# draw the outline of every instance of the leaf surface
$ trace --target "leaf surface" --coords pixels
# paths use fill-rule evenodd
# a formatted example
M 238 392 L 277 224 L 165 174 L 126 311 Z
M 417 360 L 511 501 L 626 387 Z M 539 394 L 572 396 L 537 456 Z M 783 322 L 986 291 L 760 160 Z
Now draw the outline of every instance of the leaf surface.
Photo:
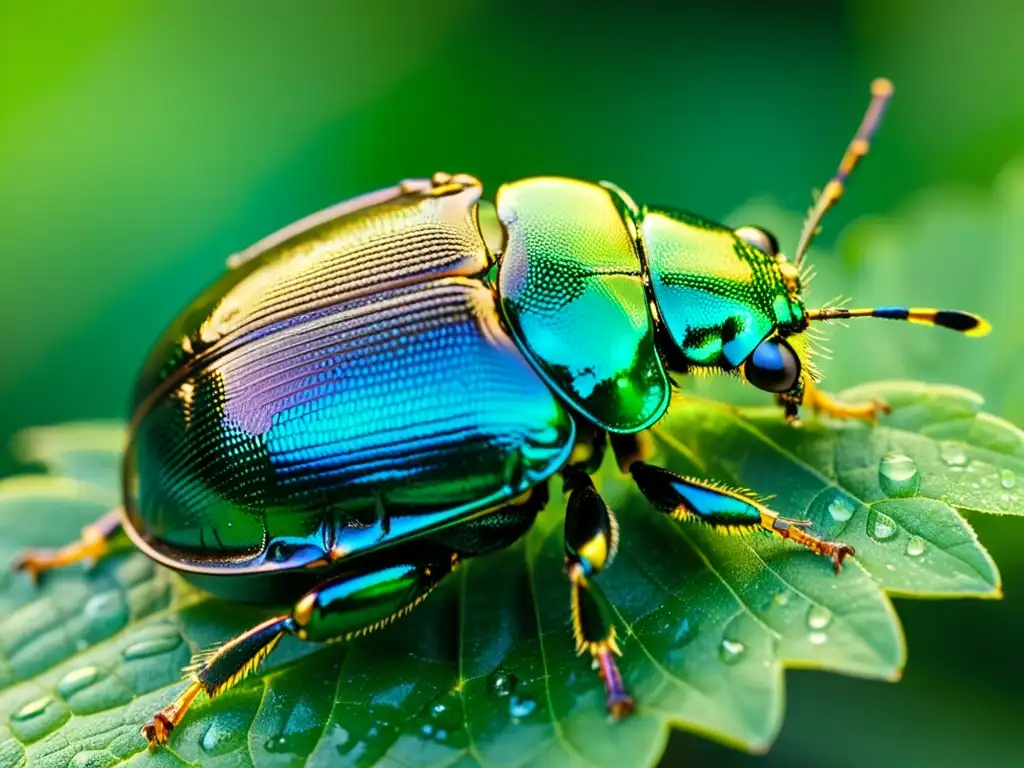
M 569 626 L 568 591 L 561 569 L 561 498 L 556 496 L 527 538 L 509 550 L 468 562 L 417 611 L 379 633 L 343 646 L 309 646 L 287 638 L 258 673 L 212 702 L 200 700 L 163 750 L 148 753 L 138 727 L 182 689 L 180 670 L 194 652 L 243 630 L 266 612 L 211 599 L 135 552 L 121 551 L 87 571 L 77 567 L 49 575 L 38 588 L 6 571 L 0 582 L 0 766 L 233 765 L 535 766 L 653 765 L 661 754 L 670 726 L 680 726 L 749 750 L 767 750 L 782 724 L 784 668 L 813 668 L 883 680 L 898 679 L 907 656 L 900 626 L 887 593 L 913 597 L 998 596 L 999 572 L 958 509 L 1007 515 L 1024 513 L 1016 478 L 1024 478 L 1024 433 L 983 411 L 980 397 L 960 389 L 893 381 L 843 393 L 845 399 L 884 396 L 895 408 L 877 427 L 811 420 L 798 430 L 783 424 L 776 409 L 735 407 L 683 397 L 654 432 L 658 462 L 673 469 L 774 495 L 770 505 L 786 516 L 813 519 L 815 531 L 852 543 L 858 551 L 838 577 L 823 559 L 772 536 L 727 537 L 656 514 L 609 464 L 601 472 L 599 484 L 621 519 L 621 549 L 612 567 L 599 577 L 618 613 L 623 675 L 639 703 L 636 715 L 613 725 L 604 715 L 602 686 L 586 660 L 575 656 Z M 0 563 L 8 563 L 20 547 L 63 544 L 116 498 L 121 427 L 96 424 L 34 429 L 17 443 L 21 456 L 49 471 L 0 481 Z M 897 484 L 884 474 L 893 451 L 901 455 Z

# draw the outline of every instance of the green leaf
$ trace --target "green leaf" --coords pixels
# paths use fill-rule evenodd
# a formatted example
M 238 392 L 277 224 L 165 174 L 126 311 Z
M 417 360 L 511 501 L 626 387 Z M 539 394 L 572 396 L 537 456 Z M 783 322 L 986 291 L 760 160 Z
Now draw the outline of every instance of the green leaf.
M 671 726 L 681 726 L 745 749 L 766 750 L 782 725 L 783 668 L 813 668 L 883 680 L 898 679 L 907 656 L 901 629 L 887 593 L 914 597 L 999 596 L 998 571 L 958 509 L 1007 514 L 1024 513 L 1016 478 L 1024 478 L 1024 432 L 982 411 L 980 398 L 964 389 L 889 382 L 846 392 L 843 398 L 885 397 L 895 408 L 877 427 L 810 420 L 801 429 L 786 426 L 775 408 L 740 409 L 694 398 L 681 399 L 654 432 L 659 463 L 775 496 L 770 505 L 787 516 L 810 518 L 817 530 L 856 545 L 857 554 L 836 577 L 826 561 L 773 536 L 727 537 L 659 515 L 608 465 L 598 479 L 621 520 L 621 549 L 612 567 L 599 578 L 619 614 L 623 673 L 640 706 L 631 719 L 608 723 L 599 676 L 574 651 L 569 629 L 568 592 L 561 568 L 561 501 L 555 499 L 526 540 L 511 549 L 467 563 L 420 608 L 381 632 L 350 644 L 322 647 L 286 640 L 258 673 L 212 702 L 202 698 L 163 749 L 148 753 L 138 727 L 182 689 L 180 669 L 195 651 L 247 628 L 266 612 L 210 599 L 134 552 L 115 553 L 88 572 L 76 567 L 48 575 L 38 589 L 14 573 L 0 578 L 0 766 L 247 765 L 525 766 L 655 764 Z M 63 544 L 116 498 L 120 426 L 73 425 L 31 431 L 18 442 L 19 454 L 50 472 L 0 481 L 0 563 L 8 563 L 20 547 Z M 897 485 L 879 472 L 883 457 L 901 453 Z M 917 466 L 919 493 L 902 498 L 908 486 L 909 462 Z

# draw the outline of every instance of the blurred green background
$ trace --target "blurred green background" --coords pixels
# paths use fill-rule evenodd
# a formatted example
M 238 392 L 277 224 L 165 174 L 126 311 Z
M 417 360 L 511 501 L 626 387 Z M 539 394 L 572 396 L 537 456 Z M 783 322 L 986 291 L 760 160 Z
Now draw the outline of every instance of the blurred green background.
M 737 223 L 737 210 L 763 215 L 791 240 L 814 186 L 824 184 L 862 113 L 870 79 L 884 73 L 896 82 L 897 96 L 875 147 L 820 239 L 836 256 L 817 259 L 825 300 L 842 289 L 861 303 L 951 303 L 991 314 L 998 331 L 976 347 L 950 335 L 864 323 L 838 334 L 831 388 L 894 374 L 967 385 L 985 394 L 993 411 L 1024 422 L 1021 370 L 1024 244 L 1014 225 L 1024 219 L 1024 154 L 1024 6 L 1017 0 L 790 2 L 736 0 L 711 3 L 408 1 L 138 3 L 127 0 L 1 2 L 0 9 L 0 316 L 5 331 L 0 369 L 0 437 L 29 425 L 95 417 L 123 417 L 129 386 L 147 346 L 173 314 L 222 269 L 225 256 L 297 217 L 344 198 L 438 169 L 471 172 L 492 189 L 502 181 L 541 172 L 613 180 L 641 201 L 673 205 Z M 766 758 L 744 756 L 685 735 L 672 740 L 666 765 L 1020 765 L 1019 723 L 1024 707 L 1017 656 L 1024 622 L 1024 527 L 1011 520 L 976 520 L 1002 570 L 1007 598 L 1000 603 L 899 603 L 911 647 L 906 679 L 896 687 L 813 673 L 788 673 L 788 718 L 778 744 Z M 15 469 L 5 454 L 0 471 Z

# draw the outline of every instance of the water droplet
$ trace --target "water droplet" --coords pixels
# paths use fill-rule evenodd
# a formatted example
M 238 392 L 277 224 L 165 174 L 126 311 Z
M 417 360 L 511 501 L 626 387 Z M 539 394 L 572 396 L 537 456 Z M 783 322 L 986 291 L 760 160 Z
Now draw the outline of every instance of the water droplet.
M 874 509 L 869 512 L 867 523 L 867 531 L 870 536 L 878 541 L 887 541 L 895 537 L 897 533 L 898 527 L 895 521 L 889 516 Z
M 489 690 L 495 695 L 499 697 L 506 697 L 510 695 L 516 687 L 517 681 L 516 677 L 512 674 L 500 669 L 491 674 L 489 681 Z
M 966 455 L 964 449 L 960 444 L 952 442 L 943 443 L 940 453 L 943 460 L 950 466 L 960 466 L 966 463 Z
M 215 719 L 206 729 L 200 741 L 200 745 L 204 752 L 211 754 L 222 754 L 231 750 L 234 746 L 232 738 L 233 729 L 226 724 L 222 724 Z
M 270 737 L 264 744 L 264 747 L 267 752 L 276 754 L 281 753 L 287 753 L 293 751 L 288 749 L 287 750 L 288 741 L 284 735 Z
M 848 497 L 838 492 L 828 505 L 828 511 L 832 518 L 838 522 L 845 522 L 849 520 L 854 513 L 856 506 Z
M 432 716 L 436 717 L 440 717 L 446 712 L 447 708 L 445 704 L 438 702 L 431 707 L 431 712 Z
M 1014 488 L 1016 480 L 1014 473 L 1011 470 L 1005 469 L 1000 472 L 1000 482 L 1003 488 L 1008 490 Z
M 879 461 L 879 482 L 882 490 L 888 497 L 910 497 L 916 495 L 920 488 L 921 478 L 916 464 L 910 457 L 900 453 L 888 453 Z
M 746 647 L 744 643 L 734 639 L 724 638 L 719 647 L 719 656 L 722 661 L 729 665 L 735 664 L 742 658 L 746 651 Z
M 774 595 L 773 601 L 777 606 L 783 607 L 789 604 L 791 600 L 791 594 L 788 590 L 784 590 Z
M 824 629 L 831 623 L 833 616 L 832 611 L 823 605 L 815 604 L 810 607 L 807 616 L 807 624 L 810 629 L 815 630 L 820 630 Z
M 673 634 L 672 639 L 673 648 L 679 648 L 688 644 L 693 640 L 696 635 L 696 631 L 695 624 L 688 617 L 684 617 Z
M 92 596 L 84 605 L 83 612 L 87 618 L 92 618 L 101 617 L 105 614 L 111 613 L 118 609 L 122 603 L 121 595 L 119 591 L 109 591 Z
M 447 738 L 447 732 L 443 729 L 438 729 L 434 735 L 435 740 L 441 742 L 445 741 Z
M 813 645 L 821 645 L 827 642 L 828 637 L 826 633 L 821 631 L 815 631 L 808 634 L 808 641 Z
M 434 726 L 429 723 L 424 723 L 420 729 L 420 733 L 423 737 L 427 738 L 431 738 L 434 733 Z
M 171 651 L 178 647 L 183 642 L 179 633 L 172 636 L 158 637 L 134 643 L 125 648 L 122 655 L 128 661 L 155 656 Z
M 906 550 L 906 554 L 910 556 L 915 557 L 922 555 L 925 550 L 926 542 L 919 536 L 913 535 L 907 540 Z
M 57 684 L 57 691 L 58 695 L 65 699 L 93 684 L 101 677 L 102 673 L 100 669 L 94 666 L 86 666 L 71 671 L 64 676 Z
M 129 609 L 123 592 L 115 589 L 92 595 L 82 606 L 82 612 L 85 622 L 82 628 L 82 639 L 88 644 L 93 644 L 111 636 L 126 625 L 129 619 Z
M 46 695 L 29 702 L 16 711 L 12 716 L 12 720 L 19 721 L 25 721 L 36 717 L 42 714 L 53 701 L 52 696 Z
M 535 711 L 537 705 L 535 701 L 530 698 L 513 695 L 509 701 L 509 713 L 512 718 L 516 720 L 527 717 Z

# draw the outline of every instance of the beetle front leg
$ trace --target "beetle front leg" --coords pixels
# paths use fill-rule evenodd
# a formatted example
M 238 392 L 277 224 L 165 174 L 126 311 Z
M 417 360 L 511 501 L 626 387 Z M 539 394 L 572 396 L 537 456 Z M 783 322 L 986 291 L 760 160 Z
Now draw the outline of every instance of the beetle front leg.
M 565 568 L 570 581 L 572 621 L 576 648 L 579 655 L 589 652 L 605 686 L 608 713 L 617 718 L 628 714 L 634 708 L 634 700 L 626 691 L 614 657 L 622 654 L 617 644 L 613 608 L 593 578 L 613 561 L 618 542 L 618 524 L 612 512 L 597 491 L 590 477 L 582 470 L 570 467 L 563 471 L 565 489 L 569 492 L 565 521 Z
M 172 703 L 155 714 L 143 727 L 142 733 L 152 747 L 166 742 L 171 732 L 181 721 L 200 692 L 204 692 L 212 698 L 242 680 L 267 657 L 285 634 L 291 634 L 304 641 L 327 642 L 352 639 L 382 627 L 407 613 L 424 600 L 441 579 L 453 570 L 455 557 L 451 561 L 438 564 L 404 564 L 347 573 L 329 579 L 309 592 L 298 601 L 290 613 L 271 618 L 228 641 L 211 652 L 198 655 L 189 667 L 190 677 L 189 685 Z
M 12 569 L 26 572 L 33 580 L 37 580 L 41 573 L 85 561 L 94 561 L 109 553 L 111 541 L 122 532 L 122 516 L 120 508 L 115 508 L 83 528 L 78 539 L 70 544 L 54 549 L 25 549 L 15 558 L 11 565 Z
M 798 410 L 801 405 L 814 411 L 838 419 L 856 419 L 875 423 L 879 415 L 890 413 L 891 407 L 880 399 L 853 403 L 844 403 L 837 400 L 831 395 L 818 387 L 813 380 L 805 376 L 803 380 L 803 389 L 798 395 L 782 394 L 777 397 L 778 402 L 784 409 L 787 421 L 798 422 Z
M 830 558 L 836 573 L 840 572 L 843 559 L 856 553 L 851 546 L 843 543 L 826 541 L 808 533 L 806 529 L 812 525 L 811 521 L 786 518 L 742 492 L 721 488 L 705 481 L 683 477 L 664 469 L 637 461 L 629 469 L 642 494 L 658 509 L 679 520 L 703 522 L 718 532 L 726 534 L 741 534 L 764 530 L 791 540 L 816 554 Z

